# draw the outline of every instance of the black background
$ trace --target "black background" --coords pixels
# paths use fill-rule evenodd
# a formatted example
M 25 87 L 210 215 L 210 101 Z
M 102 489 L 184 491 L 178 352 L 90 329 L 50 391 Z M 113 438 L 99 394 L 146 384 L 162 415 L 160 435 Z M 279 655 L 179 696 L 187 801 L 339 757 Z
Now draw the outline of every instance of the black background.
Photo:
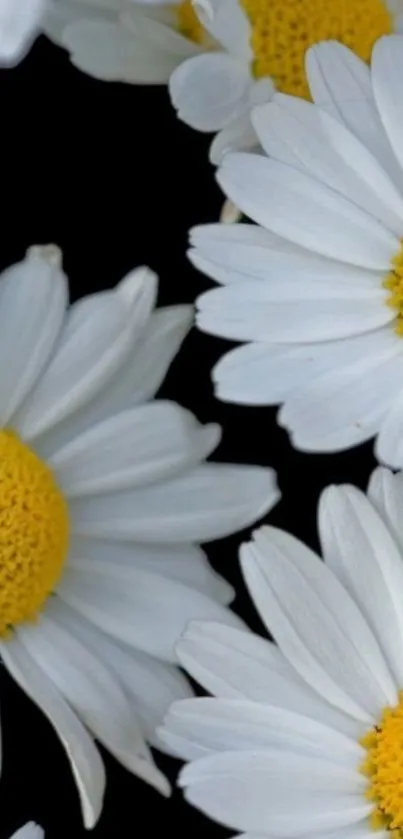
M 164 88 L 140 88 L 96 82 L 70 67 L 66 54 L 41 37 L 26 60 L 15 69 L 0 72 L 1 207 L 0 269 L 20 259 L 29 245 L 54 242 L 62 248 L 73 300 L 90 292 L 114 286 L 125 273 L 137 265 L 147 264 L 160 275 L 160 305 L 191 301 L 212 284 L 192 268 L 186 258 L 187 232 L 193 224 L 217 220 L 222 200 L 207 155 L 209 139 L 178 123 Z M 214 458 L 218 460 L 274 466 L 277 471 L 283 499 L 270 515 L 271 523 L 287 529 L 317 548 L 316 505 L 320 490 L 329 483 L 350 481 L 364 488 L 375 464 L 371 444 L 336 456 L 309 456 L 292 450 L 286 434 L 275 425 L 276 410 L 239 407 L 220 403 L 213 398 L 209 373 L 214 363 L 231 344 L 194 332 L 188 337 L 160 392 L 194 411 L 201 421 L 217 421 L 223 426 L 223 441 Z M 71 839 L 88 835 L 82 825 L 76 790 L 63 749 L 46 719 L 15 685 L 4 669 L 0 669 L 0 702 L 3 736 L 3 768 L 0 786 L 0 838 L 5 839 L 22 824 L 33 819 L 44 826 L 47 839 Z M 186 805 L 178 791 L 168 801 L 126 772 L 103 750 L 108 779 L 104 811 L 93 833 L 94 839 L 173 833 L 178 837 L 223 837 L 229 834 Z M 238 573 L 237 546 L 250 534 L 246 532 L 207 547 L 214 566 L 237 587 L 236 609 L 256 631 L 262 631 Z M 158 763 L 173 782 L 180 764 L 158 754 Z

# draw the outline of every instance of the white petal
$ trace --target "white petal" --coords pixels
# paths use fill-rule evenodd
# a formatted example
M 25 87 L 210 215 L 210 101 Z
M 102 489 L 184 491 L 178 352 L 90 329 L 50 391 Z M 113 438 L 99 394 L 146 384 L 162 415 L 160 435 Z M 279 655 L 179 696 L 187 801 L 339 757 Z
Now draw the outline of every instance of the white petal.
M 30 822 L 15 832 L 10 839 L 44 839 L 45 833 L 43 829 L 38 825 L 33 822 Z
M 70 506 L 72 532 L 79 535 L 93 536 L 124 541 L 179 542 L 207 542 L 237 531 L 263 516 L 280 499 L 273 470 L 263 468 L 209 463 L 170 480 L 154 485 L 135 490 L 92 498 L 73 499 Z
M 118 13 L 125 0 L 90 0 L 86 2 L 82 0 L 51 0 L 42 23 L 42 29 L 45 35 L 55 42 L 58 46 L 63 46 L 63 33 L 66 26 L 70 23 L 75 21 L 97 19 L 116 22 Z
M 379 435 L 376 442 L 376 456 L 381 462 L 394 468 L 402 468 L 403 464 L 403 392 L 401 388 L 401 383 L 397 383 L 395 390 L 396 397 L 391 403 L 386 416 L 381 425 Z
M 285 656 L 302 677 L 329 702 L 360 721 L 375 719 L 386 704 L 396 704 L 397 690 L 376 640 L 355 603 L 336 578 L 311 550 L 289 534 L 274 528 L 264 527 L 254 533 L 254 541 L 241 547 L 241 565 L 249 589 L 266 625 L 275 638 Z
M 202 698 L 174 702 L 166 717 L 160 735 L 184 759 L 193 760 L 215 752 L 271 749 L 289 749 L 298 754 L 317 756 L 352 769 L 360 765 L 366 754 L 357 742 L 316 721 L 284 709 L 260 703 L 229 699 Z
M 279 422 L 291 431 L 294 445 L 304 451 L 335 451 L 354 446 L 374 436 L 382 426 L 386 414 L 401 386 L 403 367 L 403 346 L 399 338 L 390 329 L 390 347 L 386 343 L 375 339 L 374 351 L 369 347 L 368 355 L 349 364 L 334 368 L 303 385 L 288 398 L 279 416 Z M 380 347 L 384 347 L 377 354 L 375 346 Z
M 306 58 L 306 69 L 313 100 L 346 125 L 376 157 L 396 183 L 403 187 L 402 172 L 393 155 L 375 103 L 370 71 L 368 65 L 344 45 L 335 41 L 318 43 L 308 50 Z
M 381 38 L 375 44 L 372 56 L 372 81 L 377 107 L 389 140 L 399 163 L 403 168 L 403 154 L 402 150 L 403 136 L 403 104 L 401 88 L 401 81 L 403 70 L 403 38 L 400 34 Z
M 403 551 L 403 529 L 401 521 L 401 511 L 403 508 L 403 472 L 395 474 L 383 467 L 379 467 L 374 470 L 371 476 L 368 488 L 368 495 L 372 503 L 378 511 L 402 551 Z
M 243 109 L 242 104 L 247 96 L 250 84 L 249 66 L 224 53 L 212 52 L 192 58 L 184 62 L 175 70 L 170 79 L 169 88 L 171 99 L 178 112 L 179 118 L 197 130 L 208 132 L 220 130 Z
M 252 113 L 252 120 L 260 141 L 268 156 L 310 174 L 347 198 L 380 221 L 399 237 L 402 229 L 403 201 L 386 173 L 364 145 L 341 123 L 313 104 L 295 97 L 276 94 L 272 102 L 254 109 Z
M 348 770 L 325 760 L 272 749 L 265 751 L 224 752 L 203 758 L 185 767 L 180 776 L 179 783 L 185 790 L 185 796 L 188 801 L 222 824 L 241 830 L 261 831 L 282 839 L 305 836 L 324 831 L 348 826 L 361 821 L 370 813 L 372 805 L 367 803 L 362 795 L 364 780 L 356 771 Z
M 32 440 L 88 403 L 120 368 L 127 357 L 139 332 L 143 329 L 154 304 L 156 291 L 156 276 L 147 269 L 138 269 L 129 274 L 113 291 L 98 293 L 87 297 L 72 306 L 54 358 L 34 390 L 17 413 L 15 423 L 26 440 Z
M 324 184 L 293 168 L 263 156 L 241 153 L 227 154 L 217 176 L 221 188 L 244 213 L 258 223 L 295 243 L 328 257 L 362 267 L 387 271 L 392 258 L 399 250 L 399 240 L 373 218 Z
M 159 388 L 171 363 L 192 323 L 193 309 L 188 306 L 174 306 L 155 311 L 149 319 L 141 335 L 123 363 L 94 398 L 87 404 L 35 441 L 35 447 L 44 458 L 48 459 L 57 451 L 87 429 L 99 422 L 149 400 Z
M 17 3 L 13 0 L 0 0 L 0 64 L 11 65 L 21 60 L 31 44 L 34 38 L 39 32 L 39 25 L 44 14 L 47 0 L 21 0 Z
M 250 45 L 250 24 L 246 14 L 238 0 L 195 0 L 195 9 L 201 22 L 206 30 L 231 54 L 239 57 L 246 61 L 252 60 L 253 54 Z
M 247 111 L 240 116 L 233 119 L 222 129 L 217 133 L 211 144 L 209 155 L 211 163 L 218 166 L 222 161 L 225 154 L 231 151 L 245 151 L 253 149 L 258 143 L 256 133 L 251 123 L 249 111 Z
M 57 591 L 60 597 L 98 627 L 118 640 L 164 660 L 175 661 L 174 645 L 190 619 L 196 618 L 240 625 L 239 619 L 218 602 L 174 580 L 133 567 L 93 560 L 77 561 L 66 569 Z
M 99 560 L 141 568 L 151 573 L 156 573 L 182 583 L 224 604 L 230 603 L 234 596 L 234 590 L 225 580 L 213 571 L 204 552 L 199 546 L 188 544 L 129 544 L 109 542 L 105 540 L 73 536 L 70 542 L 70 561 L 81 560 Z
M 357 603 L 378 640 L 398 686 L 403 684 L 403 617 L 401 607 L 403 596 L 403 567 L 402 556 L 395 542 L 372 505 L 361 491 L 352 486 L 329 487 L 322 493 L 319 509 L 319 522 L 322 545 L 326 562 Z
M 127 769 L 152 785 L 162 794 L 169 795 L 169 784 L 155 766 L 150 753 L 144 741 L 136 715 L 113 672 L 80 641 L 57 621 L 57 599 L 51 616 L 43 612 L 36 627 L 21 626 L 17 631 L 17 637 L 37 664 L 93 734 Z
M 91 624 L 75 610 L 57 598 L 52 600 L 48 607 L 48 612 L 52 615 L 56 615 L 59 624 L 66 628 L 68 632 L 83 642 L 90 651 L 113 673 L 125 690 L 140 722 L 143 733 L 151 744 L 159 748 L 168 749 L 156 735 L 157 726 L 161 725 L 163 719 L 173 701 L 192 696 L 192 690 L 189 683 L 176 666 L 156 659 L 138 650 L 133 650 L 115 642 Z
M 279 281 L 264 282 L 251 280 L 247 284 L 235 283 L 207 292 L 198 298 L 197 326 L 208 333 L 239 341 L 269 341 L 273 343 L 298 343 L 334 340 L 357 335 L 376 329 L 394 320 L 395 311 L 386 304 L 385 289 L 354 286 L 354 275 L 350 285 L 323 282 L 319 283 L 314 280 L 300 278 L 299 282 L 283 278 Z M 345 266 L 346 275 L 349 269 Z
M 301 381 L 304 389 L 320 375 L 339 369 L 346 370 L 371 355 L 379 355 L 396 340 L 388 327 L 381 330 L 357 336 L 351 339 L 294 345 L 273 345 L 265 342 L 248 344 L 237 348 L 226 354 L 213 369 L 212 376 L 216 386 L 216 395 L 225 401 L 249 404 L 277 404 L 292 399 L 301 388 Z
M 298 713 L 317 721 L 358 740 L 365 729 L 350 717 L 330 705 L 308 686 L 287 661 L 277 646 L 251 633 L 247 633 L 224 625 L 192 622 L 176 646 L 177 655 L 184 668 L 209 692 L 223 698 L 235 698 L 251 700 Z
M 33 250 L 26 259 L 3 272 L 0 278 L 0 355 L 3 360 L 0 378 L 0 425 L 5 426 L 33 386 L 47 364 L 63 325 L 68 293 L 65 275 L 56 265 L 42 257 L 37 251 Z
M 2 659 L 9 672 L 19 685 L 40 708 L 47 717 L 58 735 L 66 751 L 77 786 L 80 797 L 85 827 L 92 828 L 98 820 L 102 807 L 105 784 L 105 772 L 101 758 L 95 745 L 80 721 L 22 645 L 18 638 L 15 636 L 0 644 Z
M 200 426 L 192 414 L 174 403 L 160 401 L 125 411 L 95 426 L 72 441 L 50 458 L 49 465 L 54 469 L 61 487 L 69 498 L 137 487 L 163 479 L 195 465 L 207 457 L 218 444 L 220 437 L 220 429 L 217 425 Z

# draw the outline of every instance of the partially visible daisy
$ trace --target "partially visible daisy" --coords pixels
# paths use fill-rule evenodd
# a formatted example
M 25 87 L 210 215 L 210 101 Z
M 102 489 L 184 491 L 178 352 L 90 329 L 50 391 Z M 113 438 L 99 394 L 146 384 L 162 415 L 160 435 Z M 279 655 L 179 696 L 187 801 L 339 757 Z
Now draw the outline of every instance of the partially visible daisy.
M 233 591 L 210 568 L 198 544 L 234 532 L 265 513 L 278 499 L 274 473 L 264 468 L 203 463 L 219 442 L 220 430 L 216 425 L 200 426 L 191 413 L 172 402 L 152 399 L 191 324 L 192 308 L 183 305 L 154 311 L 157 287 L 156 276 L 145 267 L 132 272 L 112 291 L 91 295 L 68 308 L 67 280 L 60 267 L 60 252 L 53 246 L 32 248 L 24 261 L 6 270 L 0 278 L 0 443 L 0 653 L 4 666 L 46 715 L 63 743 L 78 787 L 85 826 L 92 827 L 100 814 L 105 786 L 104 765 L 93 738 L 97 739 L 127 768 L 166 795 L 170 786 L 155 766 L 146 741 L 160 746 L 155 730 L 172 699 L 190 695 L 190 687 L 175 665 L 174 644 L 190 617 L 203 617 L 233 624 L 238 622 L 226 607 Z
M 45 834 L 42 828 L 38 825 L 33 822 L 29 822 L 23 827 L 16 831 L 9 839 L 44 839 Z
M 403 465 L 403 36 L 382 37 L 374 48 L 371 70 L 340 43 L 323 43 L 309 52 L 307 65 L 312 91 L 322 106 L 278 93 L 272 102 L 254 110 L 253 122 L 267 156 L 242 153 L 227 154 L 217 177 L 225 194 L 258 225 L 206 225 L 192 230 L 190 256 L 194 264 L 221 286 L 199 297 L 197 324 L 205 332 L 247 344 L 228 353 L 212 371 L 218 398 L 236 403 L 268 405 L 283 403 L 278 422 L 290 432 L 294 446 L 304 451 L 331 452 L 349 448 L 377 436 L 376 456 L 391 467 Z
M 270 101 L 275 89 L 295 95 L 309 96 L 303 58 L 307 48 L 320 40 L 335 38 L 347 44 L 363 59 L 369 60 L 373 43 L 382 35 L 403 29 L 403 0 L 193 0 L 153 3 L 136 3 L 131 0 L 54 0 L 44 31 L 70 51 L 72 61 L 81 69 L 97 78 L 137 83 L 169 83 L 171 96 L 180 118 L 197 130 L 218 133 L 211 148 L 211 160 L 217 164 L 228 149 L 245 149 L 257 146 L 257 137 L 250 119 L 250 111 L 255 104 Z
M 293 839 L 316 836 L 336 839 L 400 839 L 403 832 L 403 534 L 402 522 L 403 477 L 380 467 L 371 478 L 368 496 L 352 486 L 330 487 L 323 493 L 319 507 L 319 527 L 325 563 L 298 539 L 276 528 L 264 527 L 254 533 L 253 541 L 241 549 L 242 573 L 263 621 L 279 646 L 252 634 L 212 623 L 192 623 L 177 648 L 181 664 L 216 698 L 190 699 L 173 704 L 160 734 L 178 754 L 191 762 L 179 776 L 187 800 L 217 821 L 248 836 Z
M 9 66 L 18 63 L 24 56 L 39 33 L 39 28 L 48 4 L 48 0 L 0 0 L 0 66 Z

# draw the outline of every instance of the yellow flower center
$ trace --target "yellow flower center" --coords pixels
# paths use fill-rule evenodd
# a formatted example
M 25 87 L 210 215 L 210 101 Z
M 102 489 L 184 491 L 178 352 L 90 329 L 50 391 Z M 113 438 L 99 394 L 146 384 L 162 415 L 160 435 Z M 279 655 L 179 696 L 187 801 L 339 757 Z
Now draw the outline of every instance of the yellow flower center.
M 400 336 L 403 336 L 403 239 L 401 243 L 401 248 L 398 254 L 392 259 L 392 267 L 385 279 L 383 285 L 390 293 L 387 299 L 387 304 L 397 310 L 397 318 L 395 330 Z
M 250 20 L 252 31 L 251 44 L 254 55 L 254 75 L 259 78 L 270 75 L 280 92 L 309 98 L 309 90 L 304 64 L 306 49 L 321 40 L 336 39 L 352 49 L 359 56 L 367 62 L 370 58 L 373 45 L 380 36 L 392 32 L 392 19 L 383 0 L 241 0 L 242 5 Z
M 181 34 L 197 44 L 202 44 L 205 40 L 206 34 L 204 28 L 200 22 L 192 4 L 192 0 L 184 0 L 179 5 L 175 7 L 178 21 L 178 28 Z
M 21 622 L 34 618 L 59 579 L 68 548 L 69 522 L 67 505 L 50 469 L 15 433 L 9 430 L 1 430 L 0 435 L 0 636 L 6 636 L 12 627 Z
M 381 719 L 376 728 L 370 730 L 361 740 L 361 744 L 367 751 L 367 757 L 360 771 L 368 777 L 370 785 L 367 791 L 367 798 L 374 803 L 374 807 L 371 817 L 371 826 L 375 829 L 387 829 L 396 834 L 394 839 L 402 839 L 403 833 L 403 690 L 399 696 L 399 704 L 393 708 L 387 708 L 383 711 Z

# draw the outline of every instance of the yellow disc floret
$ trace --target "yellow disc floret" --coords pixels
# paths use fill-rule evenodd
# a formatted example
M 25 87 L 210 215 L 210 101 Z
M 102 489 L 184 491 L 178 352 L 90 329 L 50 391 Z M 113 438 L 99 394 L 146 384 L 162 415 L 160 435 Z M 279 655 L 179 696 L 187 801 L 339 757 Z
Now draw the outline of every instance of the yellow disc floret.
M 49 467 L 12 431 L 2 430 L 0 434 L 0 635 L 5 636 L 13 626 L 23 621 L 33 619 L 58 581 L 68 549 L 69 525 L 67 504 Z
M 254 75 L 259 78 L 270 75 L 280 92 L 309 98 L 309 89 L 305 73 L 304 63 L 306 50 L 315 43 L 323 40 L 336 39 L 352 49 L 359 56 L 367 62 L 370 58 L 373 45 L 380 36 L 391 33 L 393 29 L 391 16 L 384 0 L 240 0 L 251 24 L 251 45 L 254 55 Z
M 362 738 L 361 743 L 367 750 L 367 757 L 360 770 L 369 778 L 369 787 L 367 793 L 367 798 L 374 803 L 374 807 L 371 819 L 371 824 L 374 829 L 387 829 L 395 833 L 394 839 L 400 839 L 403 835 L 403 691 L 400 691 L 399 704 L 393 708 L 386 708 L 383 712 L 379 724 Z
M 195 43 L 200 44 L 204 43 L 206 36 L 205 31 L 194 9 L 192 0 L 185 0 L 175 7 L 178 20 L 178 28 L 180 33 Z
M 403 241 L 402 239 L 401 248 L 397 255 L 393 258 L 391 270 L 386 277 L 383 284 L 385 289 L 390 292 L 387 301 L 388 305 L 397 310 L 396 332 L 403 337 Z

